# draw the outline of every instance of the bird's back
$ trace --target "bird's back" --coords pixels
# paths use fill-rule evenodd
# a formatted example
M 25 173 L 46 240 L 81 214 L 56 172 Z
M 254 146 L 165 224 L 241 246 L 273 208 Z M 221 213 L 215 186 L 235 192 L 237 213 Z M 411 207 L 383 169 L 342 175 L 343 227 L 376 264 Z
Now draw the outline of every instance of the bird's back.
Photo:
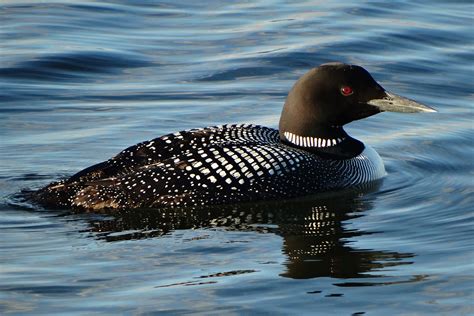
M 37 200 L 52 206 L 74 207 L 87 209 L 180 206 L 223 204 L 250 201 L 288 198 L 360 184 L 380 178 L 384 173 L 383 164 L 374 150 L 368 148 L 361 154 L 351 159 L 338 160 L 323 158 L 318 155 L 299 148 L 291 147 L 282 143 L 277 130 L 255 125 L 225 125 L 220 126 L 189 130 L 167 135 L 129 147 L 111 159 L 83 170 L 66 180 L 51 184 L 37 193 Z

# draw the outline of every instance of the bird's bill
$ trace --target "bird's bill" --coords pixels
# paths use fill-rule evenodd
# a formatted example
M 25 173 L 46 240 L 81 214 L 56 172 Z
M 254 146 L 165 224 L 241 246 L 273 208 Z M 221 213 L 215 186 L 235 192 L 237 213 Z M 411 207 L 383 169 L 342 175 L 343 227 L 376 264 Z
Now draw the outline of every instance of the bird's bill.
M 404 97 L 385 91 L 385 97 L 378 99 L 372 99 L 366 103 L 376 107 L 382 111 L 395 112 L 407 113 L 428 112 L 438 112 L 432 108 Z

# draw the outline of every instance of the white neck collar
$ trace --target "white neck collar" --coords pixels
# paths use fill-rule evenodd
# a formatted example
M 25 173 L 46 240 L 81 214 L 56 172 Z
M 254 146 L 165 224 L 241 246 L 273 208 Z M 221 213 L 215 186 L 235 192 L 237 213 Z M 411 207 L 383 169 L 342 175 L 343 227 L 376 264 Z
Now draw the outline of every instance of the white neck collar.
M 337 138 L 322 138 L 307 136 L 302 136 L 298 135 L 288 132 L 284 132 L 285 138 L 291 143 L 301 147 L 314 147 L 319 148 L 336 146 L 346 139 L 345 137 Z

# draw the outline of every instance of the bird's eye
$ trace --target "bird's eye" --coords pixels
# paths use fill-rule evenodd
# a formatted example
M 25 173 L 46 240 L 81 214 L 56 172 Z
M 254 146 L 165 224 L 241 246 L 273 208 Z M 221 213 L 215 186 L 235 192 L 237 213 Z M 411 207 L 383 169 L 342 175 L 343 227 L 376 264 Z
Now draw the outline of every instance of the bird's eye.
M 343 96 L 348 96 L 353 94 L 354 93 L 353 89 L 349 86 L 343 86 L 340 90 L 340 91 Z

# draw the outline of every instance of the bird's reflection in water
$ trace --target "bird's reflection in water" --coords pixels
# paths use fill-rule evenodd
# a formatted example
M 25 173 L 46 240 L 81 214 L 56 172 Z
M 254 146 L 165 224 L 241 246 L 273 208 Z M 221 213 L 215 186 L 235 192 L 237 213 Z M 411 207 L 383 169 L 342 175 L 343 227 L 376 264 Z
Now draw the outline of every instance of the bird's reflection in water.
M 277 234 L 283 238 L 283 252 L 287 257 L 286 268 L 281 276 L 298 279 L 321 277 L 350 278 L 373 277 L 369 272 L 391 266 L 412 263 L 406 259 L 414 256 L 409 253 L 400 253 L 381 250 L 355 249 L 348 245 L 348 240 L 353 240 L 358 236 L 370 234 L 370 232 L 346 228 L 347 224 L 359 217 L 364 216 L 364 212 L 372 208 L 376 198 L 369 195 L 379 186 L 375 184 L 370 187 L 361 188 L 343 193 L 296 200 L 265 203 L 185 209 L 131 210 L 113 214 L 109 217 L 92 222 L 91 230 L 97 238 L 113 241 L 157 237 L 165 235 L 175 230 L 186 229 L 223 227 L 228 230 L 251 231 Z

